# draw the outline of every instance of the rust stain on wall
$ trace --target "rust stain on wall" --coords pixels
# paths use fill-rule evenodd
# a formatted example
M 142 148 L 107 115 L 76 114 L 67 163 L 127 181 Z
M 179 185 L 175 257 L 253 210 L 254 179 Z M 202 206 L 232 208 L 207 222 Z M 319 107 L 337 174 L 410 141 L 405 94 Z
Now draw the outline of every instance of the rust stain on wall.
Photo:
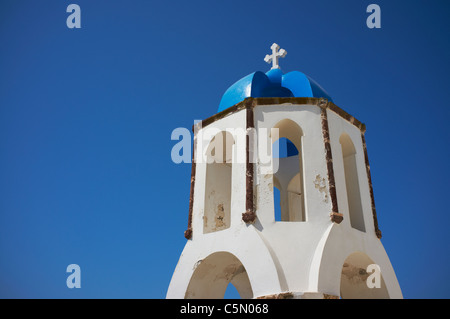
M 219 230 L 223 228 L 226 228 L 226 225 L 224 221 L 225 214 L 223 204 L 219 204 L 215 215 L 215 224 L 216 230 Z
M 366 143 L 363 131 L 361 134 L 364 153 L 366 169 L 367 176 L 368 178 L 369 188 L 371 200 L 372 212 L 374 223 L 375 233 L 377 237 L 377 238 L 381 239 L 382 235 L 381 230 L 380 230 L 378 225 L 376 209 L 375 205 L 373 188 L 372 183 L 370 169 L 366 144 Z
M 323 200 L 324 202 L 328 202 L 328 194 L 326 182 L 326 179 L 321 177 L 320 174 L 318 174 L 313 182 L 315 186 L 315 188 L 319 190 L 320 193 L 323 193 L 324 198 Z
M 247 134 L 246 141 L 246 211 L 242 215 L 242 220 L 246 223 L 253 223 L 256 219 L 256 213 L 254 207 L 254 164 L 250 160 L 250 138 Z M 253 100 L 249 99 L 244 100 L 246 108 L 246 129 L 248 130 L 255 127 L 254 126 Z
M 358 284 L 366 281 L 370 274 L 368 273 L 367 273 L 366 269 L 362 268 L 346 263 L 344 263 L 342 270 L 342 276 L 346 277 L 352 284 Z
M 192 155 L 191 174 L 190 190 L 189 207 L 188 223 L 188 227 L 187 229 L 184 233 L 184 237 L 188 240 L 192 238 L 192 220 L 194 193 L 195 184 L 196 166 L 195 157 L 196 141 L 196 137 L 194 134 L 193 148 L 192 148 L 194 151 Z
M 294 296 L 293 293 L 289 292 L 284 292 L 282 293 L 274 294 L 261 296 L 256 298 L 257 299 L 293 299 Z
M 322 130 L 324 142 L 327 168 L 327 174 L 329 187 L 329 191 L 331 199 L 332 206 L 331 219 L 332 222 L 339 223 L 343 220 L 343 215 L 338 213 L 338 207 L 336 189 L 334 175 L 333 160 L 332 156 L 327 115 L 327 108 L 328 102 L 324 100 L 319 105 L 321 109 Z

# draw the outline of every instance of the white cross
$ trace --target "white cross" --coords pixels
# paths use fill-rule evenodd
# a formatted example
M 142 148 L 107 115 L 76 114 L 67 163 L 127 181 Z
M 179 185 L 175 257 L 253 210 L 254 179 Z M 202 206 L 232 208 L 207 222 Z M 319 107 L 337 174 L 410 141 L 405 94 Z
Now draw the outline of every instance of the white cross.
M 278 61 L 280 57 L 283 58 L 286 56 L 287 52 L 287 51 L 283 49 L 279 50 L 280 48 L 279 44 L 273 43 L 271 47 L 272 53 L 271 55 L 266 55 L 264 59 L 265 62 L 270 63 L 272 62 L 272 68 L 270 69 L 278 69 L 280 68 L 278 62 Z

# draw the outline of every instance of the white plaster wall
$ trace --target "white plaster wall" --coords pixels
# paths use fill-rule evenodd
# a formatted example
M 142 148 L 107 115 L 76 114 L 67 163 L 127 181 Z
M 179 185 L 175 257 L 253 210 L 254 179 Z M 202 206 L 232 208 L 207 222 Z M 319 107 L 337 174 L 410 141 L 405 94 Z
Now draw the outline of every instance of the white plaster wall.
M 203 236 L 215 234 L 217 232 L 212 232 L 208 234 L 204 234 L 203 229 L 203 219 L 205 207 L 205 186 L 207 165 L 204 160 L 202 163 L 197 162 L 196 167 L 196 174 L 194 190 L 194 199 L 192 217 L 192 227 L 193 231 L 192 240 L 194 241 Z M 231 228 L 245 224 L 242 220 L 242 215 L 245 211 L 245 199 L 246 195 L 245 178 L 246 167 L 245 163 L 232 163 L 231 211 Z M 245 129 L 246 125 L 246 116 L 245 111 L 240 111 L 212 123 L 200 130 L 197 135 L 197 145 L 199 145 L 199 139 L 204 138 L 201 148 L 204 153 L 207 150 L 210 140 L 217 132 L 235 128 Z M 234 135 L 235 143 L 233 146 L 233 156 L 237 155 L 237 147 L 243 147 L 245 151 L 245 141 L 240 140 L 238 136 Z M 206 129 L 213 133 L 209 137 L 205 132 Z M 201 155 L 198 148 L 197 156 Z M 215 129 L 215 131 L 210 130 Z
M 376 237 L 371 202 L 369 185 L 365 162 L 361 131 L 355 126 L 327 108 L 327 113 L 331 147 L 333 158 L 333 164 L 339 212 L 344 215 L 343 221 L 338 225 L 333 225 L 323 237 L 319 246 L 318 244 L 313 266 L 314 272 L 310 280 L 310 289 L 332 294 L 339 295 L 340 276 L 345 259 L 354 252 L 361 252 L 365 254 L 381 267 L 381 272 L 391 298 L 402 298 L 401 290 L 394 271 L 381 241 Z M 354 144 L 356 152 L 356 163 L 364 222 L 365 232 L 353 228 L 350 224 L 344 170 L 344 166 L 341 146 L 339 139 L 342 133 L 348 134 Z
M 229 228 L 231 220 L 231 211 L 232 171 L 232 166 L 224 163 L 210 163 L 212 164 L 207 164 L 206 179 L 205 183 L 206 187 L 203 220 L 204 222 L 203 233 Z M 216 218 L 221 216 L 222 220 Z
M 261 167 L 256 163 L 254 185 L 257 219 L 254 224 L 245 224 L 242 220 L 242 214 L 245 210 L 246 185 L 245 181 L 246 163 L 234 163 L 232 169 L 231 224 L 228 229 L 203 234 L 203 214 L 205 199 L 205 182 L 206 164 L 197 163 L 192 222 L 193 233 L 192 240 L 188 240 L 176 268 L 167 293 L 167 298 L 183 298 L 196 265 L 212 253 L 219 251 L 226 251 L 237 257 L 246 269 L 253 291 L 253 297 L 268 295 L 284 292 L 318 292 L 339 295 L 341 273 L 343 264 L 348 255 L 360 250 L 381 266 L 382 274 L 391 298 L 401 298 L 401 291 L 387 255 L 374 230 L 370 195 L 366 171 L 360 130 L 330 110 L 327 110 L 339 211 L 345 215 L 342 224 L 332 223 L 330 219 L 331 207 L 331 199 L 329 194 L 324 144 L 321 121 L 320 108 L 314 105 L 296 105 L 284 104 L 278 105 L 259 106 L 254 109 L 255 127 L 270 129 L 283 119 L 289 119 L 297 123 L 303 131 L 302 148 L 298 150 L 303 156 L 302 162 L 304 174 L 303 187 L 305 198 L 306 222 L 274 222 L 274 212 L 272 176 L 268 174 L 261 174 Z M 359 231 L 351 227 L 349 222 L 346 190 L 343 169 L 342 152 L 339 137 L 345 131 L 352 140 L 356 150 L 356 159 L 366 232 Z M 246 111 L 242 110 L 210 124 L 220 130 L 246 126 Z M 324 180 L 324 187 L 317 187 L 317 176 Z M 257 140 L 259 145 L 268 141 Z M 239 143 L 232 148 L 239 147 Z
M 272 255 L 259 236 L 256 230 L 253 226 L 244 226 L 199 236 L 194 240 L 188 241 L 182 253 L 170 283 L 166 298 L 184 298 L 190 280 L 195 270 L 196 264 L 210 255 L 215 252 L 222 251 L 231 253 L 238 258 L 246 269 L 252 287 L 253 297 L 263 296 L 281 291 L 280 283 L 277 270 Z
M 333 166 L 335 179 L 339 213 L 343 213 L 344 219 L 340 225 L 344 226 L 347 231 L 352 232 L 361 232 L 350 226 L 350 220 L 345 179 L 343 157 L 341 145 L 339 141 L 340 136 L 344 133 L 348 134 L 352 141 L 356 151 L 355 155 L 362 209 L 363 213 L 365 232 L 368 236 L 372 236 L 377 239 L 375 232 L 372 210 L 370 193 L 365 163 L 364 152 L 362 143 L 361 132 L 358 128 L 335 113 L 327 108 L 327 113 L 331 147 L 333 158 Z
M 331 211 L 331 199 L 329 195 L 326 164 L 320 112 L 320 108 L 314 105 L 295 105 L 286 104 L 282 105 L 258 106 L 254 111 L 256 128 L 272 128 L 283 119 L 290 119 L 299 125 L 303 132 L 302 143 L 302 149 L 298 151 L 303 155 L 303 168 L 304 173 L 303 186 L 305 197 L 306 222 L 274 222 L 274 209 L 272 179 L 269 174 L 260 174 L 260 169 L 255 177 L 257 204 L 256 213 L 258 217 L 260 234 L 277 260 L 278 270 L 286 284 L 285 291 L 308 291 L 309 271 L 315 248 L 324 232 L 331 223 L 329 215 Z M 321 192 L 314 183 L 317 176 L 325 179 L 325 190 Z M 266 141 L 259 141 L 260 145 Z
M 303 184 L 303 173 L 300 175 L 300 165 L 299 163 L 300 157 L 297 155 L 284 158 L 275 158 L 274 161 L 278 160 L 279 164 L 278 170 L 275 175 L 279 183 L 280 191 L 280 205 L 282 220 L 293 220 L 302 221 L 303 201 L 304 196 L 302 187 L 299 186 Z M 299 196 L 298 193 L 302 193 Z
M 403 298 L 399 284 L 393 268 L 386 252 L 380 240 L 375 237 L 366 235 L 362 232 L 357 231 L 353 232 L 349 232 L 346 228 L 339 225 L 333 225 L 329 230 L 328 234 L 323 237 L 322 244 L 317 246 L 317 250 L 313 267 L 314 273 L 310 281 L 310 285 L 309 289 L 312 291 L 318 291 L 329 294 L 336 295 L 340 295 L 340 281 L 343 264 L 347 257 L 356 252 L 361 252 L 367 255 L 376 264 L 380 266 L 382 276 L 389 294 L 389 297 L 394 299 Z

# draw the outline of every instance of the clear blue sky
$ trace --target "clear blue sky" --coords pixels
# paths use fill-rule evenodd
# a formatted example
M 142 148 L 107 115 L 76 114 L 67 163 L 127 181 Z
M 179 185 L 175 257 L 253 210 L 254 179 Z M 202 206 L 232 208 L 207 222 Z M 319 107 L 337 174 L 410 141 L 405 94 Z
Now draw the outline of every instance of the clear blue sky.
M 335 1 L 124 1 L 51 0 L 41 1 L 1 0 L 0 12 L 0 298 L 164 298 L 174 269 L 185 242 L 183 234 L 187 224 L 191 165 L 171 163 L 170 151 L 175 142 L 169 138 L 176 127 L 191 127 L 195 119 L 207 118 L 215 113 L 223 93 L 235 81 L 254 71 L 266 71 L 271 67 L 262 60 L 274 41 L 289 52 L 280 64 L 285 72 L 297 70 L 309 75 L 324 87 L 338 105 L 367 125 L 366 137 L 382 241 L 389 255 L 406 298 L 450 298 L 449 251 L 449 126 L 450 24 L 448 20 L 449 1 L 365 1 L 357 0 Z M 66 267 L 73 262 L 81 266 L 82 289 L 66 288 Z M 381 6 L 382 29 L 368 29 L 366 8 L 372 2 Z M 71 2 L 81 6 L 81 29 L 68 29 L 66 8 Z

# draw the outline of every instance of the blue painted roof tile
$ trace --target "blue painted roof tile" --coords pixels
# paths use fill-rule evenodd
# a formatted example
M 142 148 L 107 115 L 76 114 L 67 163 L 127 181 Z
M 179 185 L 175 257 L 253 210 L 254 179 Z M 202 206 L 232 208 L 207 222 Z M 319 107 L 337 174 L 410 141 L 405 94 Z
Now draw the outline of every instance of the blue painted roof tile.
M 250 74 L 241 79 L 228 88 L 221 100 L 219 107 L 218 112 L 222 111 L 242 101 L 248 97 L 310 97 L 325 98 L 332 102 L 332 99 L 320 85 L 312 79 L 301 72 L 297 71 L 293 71 L 285 74 L 279 69 L 272 69 L 266 73 L 258 71 Z

